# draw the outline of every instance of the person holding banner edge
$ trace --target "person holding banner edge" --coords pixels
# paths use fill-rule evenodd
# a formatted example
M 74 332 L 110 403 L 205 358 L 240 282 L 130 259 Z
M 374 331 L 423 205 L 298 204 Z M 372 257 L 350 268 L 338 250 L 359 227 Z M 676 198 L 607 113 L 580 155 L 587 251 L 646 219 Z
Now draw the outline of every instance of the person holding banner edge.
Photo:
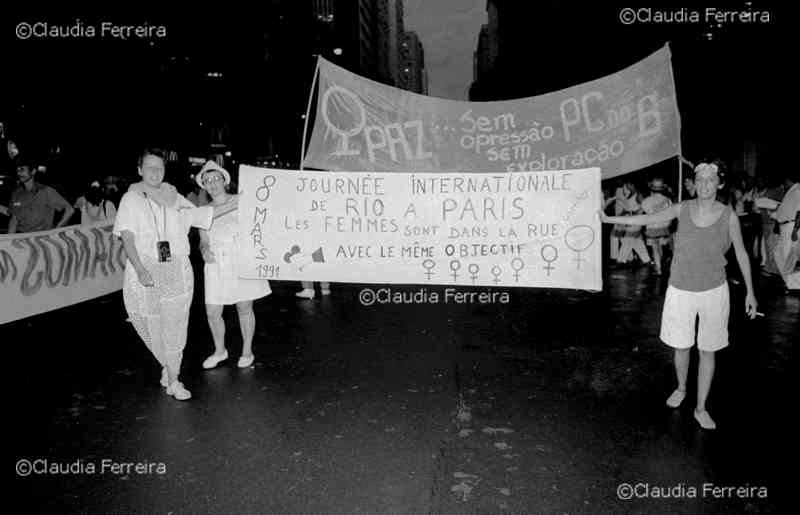
M 204 275 L 206 312 L 216 351 L 203 362 L 203 368 L 210 370 L 229 357 L 225 344 L 225 323 L 222 316 L 224 305 L 236 304 L 243 341 L 242 354 L 238 361 L 238 368 L 246 368 L 252 366 L 254 361 L 252 346 L 256 321 L 253 309 L 253 300 L 269 295 L 271 291 L 269 281 L 257 279 L 239 279 L 237 269 L 239 258 L 239 223 L 235 211 L 218 218 L 210 229 L 200 231 L 201 245 L 201 252 L 205 262 Z M 226 189 L 231 181 L 230 174 L 215 162 L 209 159 L 205 164 L 195 178 L 198 185 L 206 191 L 212 199 L 211 205 L 221 207 L 238 202 L 238 197 L 228 193 Z
M 685 397 L 691 347 L 696 336 L 700 358 L 698 372 L 697 403 L 693 415 L 703 429 L 713 429 L 717 426 L 705 408 L 714 372 L 716 351 L 728 346 L 729 292 L 725 270 L 725 254 L 732 243 L 746 287 L 745 310 L 751 320 L 756 316 L 757 302 L 754 293 L 749 258 L 744 246 L 738 219 L 732 209 L 716 200 L 717 191 L 723 184 L 723 172 L 720 161 L 700 163 L 695 169 L 696 199 L 687 200 L 652 214 L 627 216 L 607 216 L 600 211 L 599 215 L 602 223 L 625 223 L 635 225 L 648 225 L 678 219 L 674 253 L 662 316 L 660 339 L 675 350 L 674 361 L 678 385 L 666 401 L 669 407 L 677 408 Z M 695 320 L 699 316 L 698 332 L 694 334 Z
M 122 197 L 112 233 L 121 237 L 127 257 L 123 283 L 123 299 L 129 319 L 137 333 L 162 367 L 161 385 L 165 387 L 168 394 L 179 400 L 187 400 L 192 396 L 179 380 L 180 368 L 187 337 L 188 320 L 194 285 L 194 277 L 189 258 L 188 230 L 192 227 L 209 228 L 214 218 L 235 209 L 236 205 L 196 207 L 178 193 L 175 187 L 163 181 L 165 173 L 163 150 L 148 148 L 138 158 L 138 172 L 143 181 L 131 185 L 126 194 Z

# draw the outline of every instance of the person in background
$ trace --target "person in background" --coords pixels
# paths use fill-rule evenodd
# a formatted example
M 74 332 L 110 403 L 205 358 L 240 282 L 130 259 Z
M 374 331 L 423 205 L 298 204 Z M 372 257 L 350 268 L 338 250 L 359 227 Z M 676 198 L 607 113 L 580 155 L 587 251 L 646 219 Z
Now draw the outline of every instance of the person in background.
M 8 229 L 8 234 L 41 231 L 65 226 L 73 215 L 74 209 L 56 190 L 48 186 L 38 183 L 35 179 L 36 172 L 28 162 L 21 160 L 17 162 L 16 171 L 20 186 L 12 193 L 9 209 L 10 219 Z M 54 227 L 54 216 L 56 211 L 64 211 L 61 217 Z
M 88 191 L 76 201 L 75 208 L 79 210 L 81 214 L 80 224 L 85 224 L 106 221 L 113 221 L 116 215 L 116 209 L 113 202 L 105 197 L 105 192 L 100 186 L 99 182 L 95 181 L 90 186 Z
M 609 237 L 610 247 L 609 258 L 615 262 L 619 262 L 619 251 L 621 243 L 621 239 L 625 232 L 624 225 L 618 224 L 613 226 Z M 624 200 L 623 187 L 620 185 L 614 189 L 614 194 L 607 197 L 604 203 L 604 210 L 613 204 L 614 215 L 618 216 L 624 213 Z
M 764 209 L 758 207 L 757 203 L 758 199 L 764 196 L 766 192 L 765 184 L 762 177 L 758 176 L 754 180 L 753 191 L 752 189 L 753 205 L 752 214 L 754 239 L 751 251 L 754 258 L 755 263 L 761 266 L 763 259 L 763 240 L 764 236 L 763 231 L 763 217 L 765 213 L 768 215 Z
M 652 257 L 656 276 L 662 275 L 663 252 L 663 247 L 668 244 L 671 238 L 671 233 L 670 229 L 671 221 L 645 225 L 645 237 L 647 245 L 651 247 L 653 252 Z M 642 201 L 642 210 L 647 214 L 653 214 L 668 208 L 672 205 L 672 201 L 662 193 L 666 191 L 666 186 L 662 178 L 654 178 L 648 185 L 651 191 L 650 195 Z
M 693 176 L 685 176 L 683 182 L 683 187 L 684 189 L 682 199 L 690 199 L 696 197 L 696 188 L 694 178 Z
M 196 206 L 204 206 L 210 204 L 210 198 L 208 192 L 200 186 L 198 186 L 194 181 L 191 185 L 191 190 L 185 197 Z
M 138 158 L 138 171 L 142 181 L 131 185 L 121 200 L 113 230 L 114 234 L 121 237 L 127 257 L 123 282 L 123 300 L 130 321 L 140 337 L 162 367 L 161 384 L 169 395 L 179 400 L 191 399 L 191 394 L 179 380 L 180 368 L 187 337 L 188 321 L 194 286 L 194 277 L 189 258 L 188 230 L 192 226 L 209 229 L 214 216 L 221 216 L 236 208 L 235 204 L 219 207 L 215 206 L 195 207 L 179 194 L 174 186 L 164 182 L 165 170 L 164 151 L 148 147 Z
M 755 229 L 756 221 L 753 215 L 754 205 L 754 189 L 751 178 L 743 172 L 736 182 L 731 192 L 732 196 L 732 206 L 739 219 L 744 243 L 747 251 L 752 261 L 753 255 L 753 247 L 755 239 Z M 760 218 L 757 223 L 760 224 Z
M 315 297 L 314 283 L 310 281 L 302 281 L 302 290 L 295 294 L 297 298 L 312 299 Z M 329 282 L 320 282 L 320 292 L 322 296 L 330 295 L 331 291 Z
M 120 192 L 119 178 L 112 175 L 108 175 L 103 179 L 102 190 L 105 198 L 113 203 L 116 209 L 119 205 L 122 195 Z
M 761 272 L 763 276 L 772 277 L 776 277 L 781 274 L 776 265 L 774 255 L 774 251 L 778 244 L 780 228 L 776 223 L 773 214 L 785 194 L 784 184 L 777 180 L 773 179 L 768 179 L 766 190 L 762 196 L 762 205 L 770 204 L 769 207 L 763 208 L 761 212 L 763 240 L 763 260 Z
M 780 229 L 773 254 L 777 268 L 784 281 L 787 292 L 800 292 L 800 271 L 796 270 L 800 248 L 800 241 L 798 241 L 798 223 L 800 223 L 800 184 L 798 180 L 798 173 L 796 169 L 784 180 L 785 193 L 779 207 L 772 215 Z
M 242 353 L 238 361 L 238 368 L 244 368 L 252 366 L 254 362 L 252 347 L 256 321 L 253 309 L 253 300 L 261 298 L 271 293 L 269 282 L 265 280 L 249 279 L 239 279 L 237 267 L 239 260 L 240 237 L 238 216 L 236 210 L 216 219 L 210 229 L 200 231 L 201 252 L 206 264 L 204 268 L 206 312 L 216 351 L 203 362 L 203 368 L 210 370 L 229 357 L 225 344 L 225 324 L 222 314 L 225 305 L 236 305 L 243 342 Z M 231 181 L 229 173 L 214 161 L 208 160 L 196 177 L 196 181 L 211 197 L 211 205 L 221 207 L 239 202 L 237 196 L 229 193 L 227 189 Z
M 618 260 L 619 263 L 626 263 L 634 259 L 634 250 L 645 265 L 651 262 L 650 257 L 644 243 L 641 226 L 625 224 L 623 228 L 621 239 L 622 243 L 619 253 Z M 641 213 L 641 198 L 634 184 L 630 181 L 626 181 L 622 187 L 622 200 L 623 214 L 628 215 Z
M 730 308 L 730 298 L 725 266 L 725 255 L 732 243 L 747 290 L 745 300 L 745 312 L 752 320 L 757 314 L 757 303 L 754 293 L 749 259 L 743 243 L 738 219 L 730 207 L 716 200 L 717 191 L 723 186 L 723 172 L 721 162 L 699 163 L 695 169 L 695 177 L 697 198 L 684 201 L 652 214 L 616 217 L 607 217 L 602 211 L 600 215 L 602 223 L 624 223 L 642 225 L 667 222 L 677 217 L 678 227 L 675 236 L 675 250 L 662 314 L 660 338 L 667 345 L 674 348 L 674 362 L 678 386 L 666 400 L 668 407 L 677 408 L 685 398 L 690 356 L 689 352 L 696 339 L 700 357 L 698 372 L 697 401 L 693 416 L 703 429 L 714 429 L 716 425 L 705 407 L 715 369 L 715 352 L 728 346 L 728 323 Z

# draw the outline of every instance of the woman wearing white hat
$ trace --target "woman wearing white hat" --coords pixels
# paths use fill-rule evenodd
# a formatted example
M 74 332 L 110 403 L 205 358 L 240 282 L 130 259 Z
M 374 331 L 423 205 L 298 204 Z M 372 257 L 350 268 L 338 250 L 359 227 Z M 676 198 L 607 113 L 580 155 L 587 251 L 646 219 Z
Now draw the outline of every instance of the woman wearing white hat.
M 239 368 L 251 367 L 254 361 L 252 342 L 255 330 L 255 317 L 252 306 L 253 300 L 269 295 L 272 291 L 267 280 L 239 279 L 237 268 L 238 264 L 240 237 L 237 211 L 232 211 L 226 215 L 216 219 L 210 229 L 200 231 L 202 255 L 205 261 L 205 290 L 206 312 L 216 351 L 203 362 L 203 367 L 207 369 L 213 368 L 229 357 L 225 344 L 225 324 L 222 316 L 224 305 L 236 304 L 243 341 L 242 353 L 238 363 Z M 229 173 L 215 162 L 208 160 L 196 177 L 197 183 L 210 194 L 212 206 L 223 206 L 238 202 L 237 196 L 226 192 L 231 180 Z

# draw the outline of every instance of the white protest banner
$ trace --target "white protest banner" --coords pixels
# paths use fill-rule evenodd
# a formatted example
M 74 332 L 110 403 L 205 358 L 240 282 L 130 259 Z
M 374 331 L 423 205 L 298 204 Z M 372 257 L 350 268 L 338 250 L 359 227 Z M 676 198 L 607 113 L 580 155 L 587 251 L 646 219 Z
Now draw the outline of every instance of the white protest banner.
M 79 225 L 32 233 L 0 235 L 0 324 L 56 309 L 101 296 L 121 289 L 126 256 L 120 240 L 112 234 L 113 223 L 102 222 L 95 224 Z
M 398 284 L 424 284 L 544 287 L 601 290 L 601 253 L 599 211 L 601 205 L 600 168 L 563 171 L 484 174 L 425 174 L 320 172 L 280 170 L 241 166 L 239 173 L 241 249 L 239 276 L 252 279 L 294 280 Z
M 601 167 L 604 179 L 649 166 L 679 154 L 679 117 L 671 68 L 669 47 L 665 47 L 645 59 L 613 75 L 556 92 L 534 97 L 494 102 L 463 102 L 424 96 L 384 85 L 356 75 L 320 58 L 317 110 L 309 147 L 303 162 L 305 167 L 343 171 L 523 172 Z

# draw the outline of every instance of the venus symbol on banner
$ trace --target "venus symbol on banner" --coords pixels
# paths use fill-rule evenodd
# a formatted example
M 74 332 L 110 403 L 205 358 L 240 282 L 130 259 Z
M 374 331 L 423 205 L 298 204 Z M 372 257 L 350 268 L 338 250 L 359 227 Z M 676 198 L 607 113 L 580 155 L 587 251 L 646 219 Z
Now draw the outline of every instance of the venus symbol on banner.
M 322 99 L 322 107 L 321 112 L 327 128 L 332 132 L 340 137 L 340 147 L 332 153 L 337 156 L 360 155 L 360 149 L 351 149 L 349 146 L 349 139 L 362 131 L 366 125 L 367 117 L 364 106 L 360 99 L 353 93 L 347 89 L 336 85 L 332 85 L 325 92 Z M 336 94 L 333 104 L 339 111 L 337 118 L 339 120 L 345 119 L 349 114 L 353 121 L 353 128 L 346 130 L 339 127 L 332 122 L 329 113 L 330 97 Z M 358 120 L 357 124 L 354 120 Z
M 433 173 L 419 174 L 300 171 L 261 169 L 243 165 L 240 169 L 240 226 L 248 236 L 241 246 L 240 276 L 250 279 L 349 282 L 387 284 L 495 285 L 557 287 L 598 290 L 601 283 L 596 212 L 600 204 L 599 172 L 598 168 L 562 171 L 483 174 Z M 562 253 L 579 252 L 579 266 L 556 266 Z
M 550 276 L 551 272 L 556 268 L 551 264 L 558 259 L 558 248 L 550 244 L 542 246 L 540 253 L 543 259 L 547 264 L 542 268 L 547 271 L 547 275 Z
M 524 267 L 524 262 L 521 258 L 517 257 L 511 261 L 511 266 L 514 271 L 515 282 L 519 282 L 520 272 Z
M 581 256 L 581 252 L 585 251 L 591 246 L 594 241 L 594 231 L 589 225 L 578 225 L 569 229 L 566 233 L 564 238 L 566 246 L 576 253 L 576 257 L 572 260 L 576 262 L 576 269 L 580 271 L 580 265 L 583 260 Z
M 502 271 L 501 267 L 498 265 L 494 265 L 491 270 L 492 275 L 494 276 L 494 280 L 495 284 L 499 284 Z
M 460 268 L 461 268 L 461 264 L 460 261 L 456 260 L 451 260 L 450 263 L 450 268 L 453 273 L 451 274 L 453 278 L 454 281 L 458 281 L 459 274 L 457 273 Z
M 384 119 L 382 124 L 367 125 L 368 120 L 375 118 L 375 113 L 370 111 L 369 116 L 363 100 L 357 94 L 346 88 L 335 84 L 328 87 L 322 97 L 320 111 L 327 132 L 333 133 L 339 140 L 338 147 L 329 154 L 335 156 L 361 156 L 364 150 L 369 163 L 376 163 L 379 151 L 393 163 L 416 160 L 423 160 L 433 157 L 432 153 L 424 150 L 424 128 L 422 120 L 417 119 L 391 123 Z M 360 134 L 363 139 L 363 145 L 355 142 L 351 148 L 351 140 Z
M 468 271 L 470 272 L 473 283 L 473 285 L 478 276 L 478 272 L 480 268 L 478 264 L 474 263 L 473 263 L 468 266 Z
M 430 281 L 431 277 L 435 273 L 431 270 L 435 267 L 435 262 L 431 259 L 425 259 L 422 263 L 423 268 L 427 269 L 426 270 L 427 279 Z

